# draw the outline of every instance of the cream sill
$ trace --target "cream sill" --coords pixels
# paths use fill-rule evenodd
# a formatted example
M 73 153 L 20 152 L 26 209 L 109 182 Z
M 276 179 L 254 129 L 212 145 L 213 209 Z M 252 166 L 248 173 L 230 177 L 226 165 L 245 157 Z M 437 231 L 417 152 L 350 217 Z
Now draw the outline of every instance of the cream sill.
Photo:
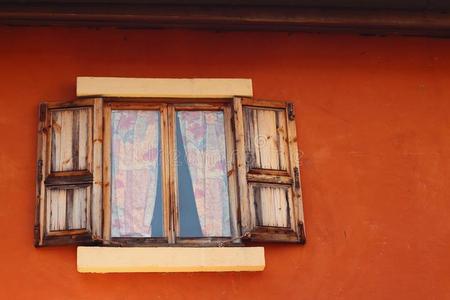
M 242 271 L 260 271 L 264 270 L 265 264 L 264 247 L 225 247 L 221 248 L 191 247 L 93 247 L 77 247 L 77 271 L 83 273 L 110 273 L 133 272 L 219 272 Z

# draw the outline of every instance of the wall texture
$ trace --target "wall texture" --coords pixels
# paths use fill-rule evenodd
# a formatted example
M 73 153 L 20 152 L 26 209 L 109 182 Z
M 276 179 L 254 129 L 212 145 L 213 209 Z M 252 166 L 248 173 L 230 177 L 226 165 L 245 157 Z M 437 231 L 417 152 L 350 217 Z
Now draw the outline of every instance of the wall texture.
M 0 185 L 1 195 L 0 226 L 4 232 L 0 241 L 2 260 L 0 269 L 1 297 L 5 299 L 335 299 L 450 299 L 450 40 L 418 38 L 248 32 L 237 33 L 192 31 L 40 28 L 4 28 L 0 29 L 0 134 L 2 138 L 0 153 Z M 306 226 L 309 242 L 304 246 L 266 246 L 266 271 L 259 273 L 184 274 L 119 274 L 101 275 L 79 274 L 76 270 L 76 248 L 68 247 L 34 249 L 33 244 L 33 229 L 37 104 L 43 100 L 62 100 L 75 98 L 75 79 L 77 75 L 92 76 L 178 77 L 246 77 L 253 78 L 255 97 L 295 101 L 302 154 L 302 173 Z

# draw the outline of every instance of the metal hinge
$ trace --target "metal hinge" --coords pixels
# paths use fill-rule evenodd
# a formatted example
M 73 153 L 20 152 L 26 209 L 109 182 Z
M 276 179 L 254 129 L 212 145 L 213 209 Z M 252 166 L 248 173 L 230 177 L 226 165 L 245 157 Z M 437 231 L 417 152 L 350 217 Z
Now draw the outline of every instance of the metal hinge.
M 41 103 L 39 106 L 39 118 L 40 122 L 44 122 L 46 119 L 47 108 L 47 104 L 45 103 Z
M 287 102 L 287 107 L 288 119 L 292 121 L 293 120 L 295 120 L 295 115 L 294 104 L 289 102 L 288 104 Z
M 38 182 L 41 182 L 43 178 L 42 172 L 43 164 L 43 160 L 41 159 L 40 158 L 37 162 L 37 172 L 38 172 L 37 176 Z
M 305 244 L 306 242 L 306 237 L 304 227 L 304 225 L 302 221 L 299 221 L 298 224 L 298 240 L 300 244 Z
M 294 167 L 294 187 L 297 189 L 301 188 L 300 187 L 300 178 L 299 169 L 298 167 Z
M 40 235 L 40 231 L 39 224 L 35 224 L 34 227 L 34 246 L 37 247 L 39 246 Z

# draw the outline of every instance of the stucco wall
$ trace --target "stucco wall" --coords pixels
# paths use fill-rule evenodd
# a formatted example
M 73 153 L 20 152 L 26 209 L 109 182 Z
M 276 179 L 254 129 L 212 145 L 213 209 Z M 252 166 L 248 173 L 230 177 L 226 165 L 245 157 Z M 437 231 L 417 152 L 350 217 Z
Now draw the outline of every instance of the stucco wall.
M 1 238 L 0 297 L 4 299 L 177 299 L 242 299 L 450 299 L 450 40 L 437 39 L 294 33 L 219 33 L 200 31 L 27 28 L 2 27 L 0 31 L 0 135 L 2 139 L 0 154 L 0 218 Z M 303 153 L 302 176 L 306 225 L 308 240 L 306 246 L 266 246 L 266 271 L 258 273 L 181 274 L 130 274 L 90 275 L 76 273 L 76 248 L 68 247 L 34 249 L 32 238 L 34 206 L 37 105 L 40 101 L 72 99 L 75 95 L 75 79 L 77 75 L 155 77 L 246 77 L 253 78 L 255 97 L 295 101 L 301 149 Z

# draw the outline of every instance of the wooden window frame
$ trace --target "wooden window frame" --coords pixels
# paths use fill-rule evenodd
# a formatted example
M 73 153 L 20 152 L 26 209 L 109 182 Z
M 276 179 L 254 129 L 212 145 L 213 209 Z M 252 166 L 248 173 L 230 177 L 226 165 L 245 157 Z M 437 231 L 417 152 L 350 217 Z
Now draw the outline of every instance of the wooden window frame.
M 280 101 L 258 100 L 243 97 L 225 98 L 134 98 L 118 97 L 100 98 L 92 98 L 78 99 L 72 102 L 46 103 L 41 104 L 39 114 L 36 198 L 35 233 L 35 246 L 72 244 L 83 245 L 100 244 L 106 246 L 183 246 L 189 247 L 240 246 L 245 242 L 291 242 L 304 244 L 305 240 L 303 209 L 295 118 L 293 104 Z M 161 117 L 163 196 L 163 225 L 165 237 L 161 238 L 143 237 L 111 237 L 111 114 L 112 110 L 160 110 Z M 177 190 L 175 156 L 176 151 L 175 116 L 176 110 L 205 110 L 224 111 L 224 120 L 231 237 L 208 237 L 188 238 L 176 237 L 179 230 Z M 51 172 L 51 128 L 49 111 L 63 109 L 69 110 L 78 107 L 92 107 L 92 128 L 91 163 L 86 170 L 74 171 Z M 279 170 L 253 168 L 248 170 L 246 163 L 247 155 L 244 126 L 245 118 L 243 111 L 246 106 L 257 108 L 284 110 L 286 122 L 287 160 L 286 170 L 280 166 Z M 79 187 L 83 185 L 90 185 L 92 190 L 92 198 L 89 230 L 62 230 L 50 234 L 46 231 L 45 206 L 47 202 L 45 190 L 49 188 L 62 188 Z M 266 186 L 287 187 L 292 190 L 292 195 L 287 198 L 288 204 L 287 210 L 290 228 L 284 227 L 257 226 L 254 207 L 256 200 L 249 198 L 249 187 L 255 184 Z
M 235 168 L 235 154 L 232 118 L 232 100 L 216 99 L 177 99 L 155 98 L 104 98 L 103 163 L 103 241 L 105 245 L 139 246 L 220 246 L 241 245 L 240 230 L 238 223 L 237 182 Z M 157 110 L 161 112 L 162 161 L 162 169 L 164 237 L 111 237 L 111 116 L 112 110 Z M 175 155 L 176 151 L 175 115 L 176 111 L 220 111 L 224 113 L 225 128 L 228 183 L 231 237 L 179 237 L 179 218 L 177 190 L 176 161 Z

